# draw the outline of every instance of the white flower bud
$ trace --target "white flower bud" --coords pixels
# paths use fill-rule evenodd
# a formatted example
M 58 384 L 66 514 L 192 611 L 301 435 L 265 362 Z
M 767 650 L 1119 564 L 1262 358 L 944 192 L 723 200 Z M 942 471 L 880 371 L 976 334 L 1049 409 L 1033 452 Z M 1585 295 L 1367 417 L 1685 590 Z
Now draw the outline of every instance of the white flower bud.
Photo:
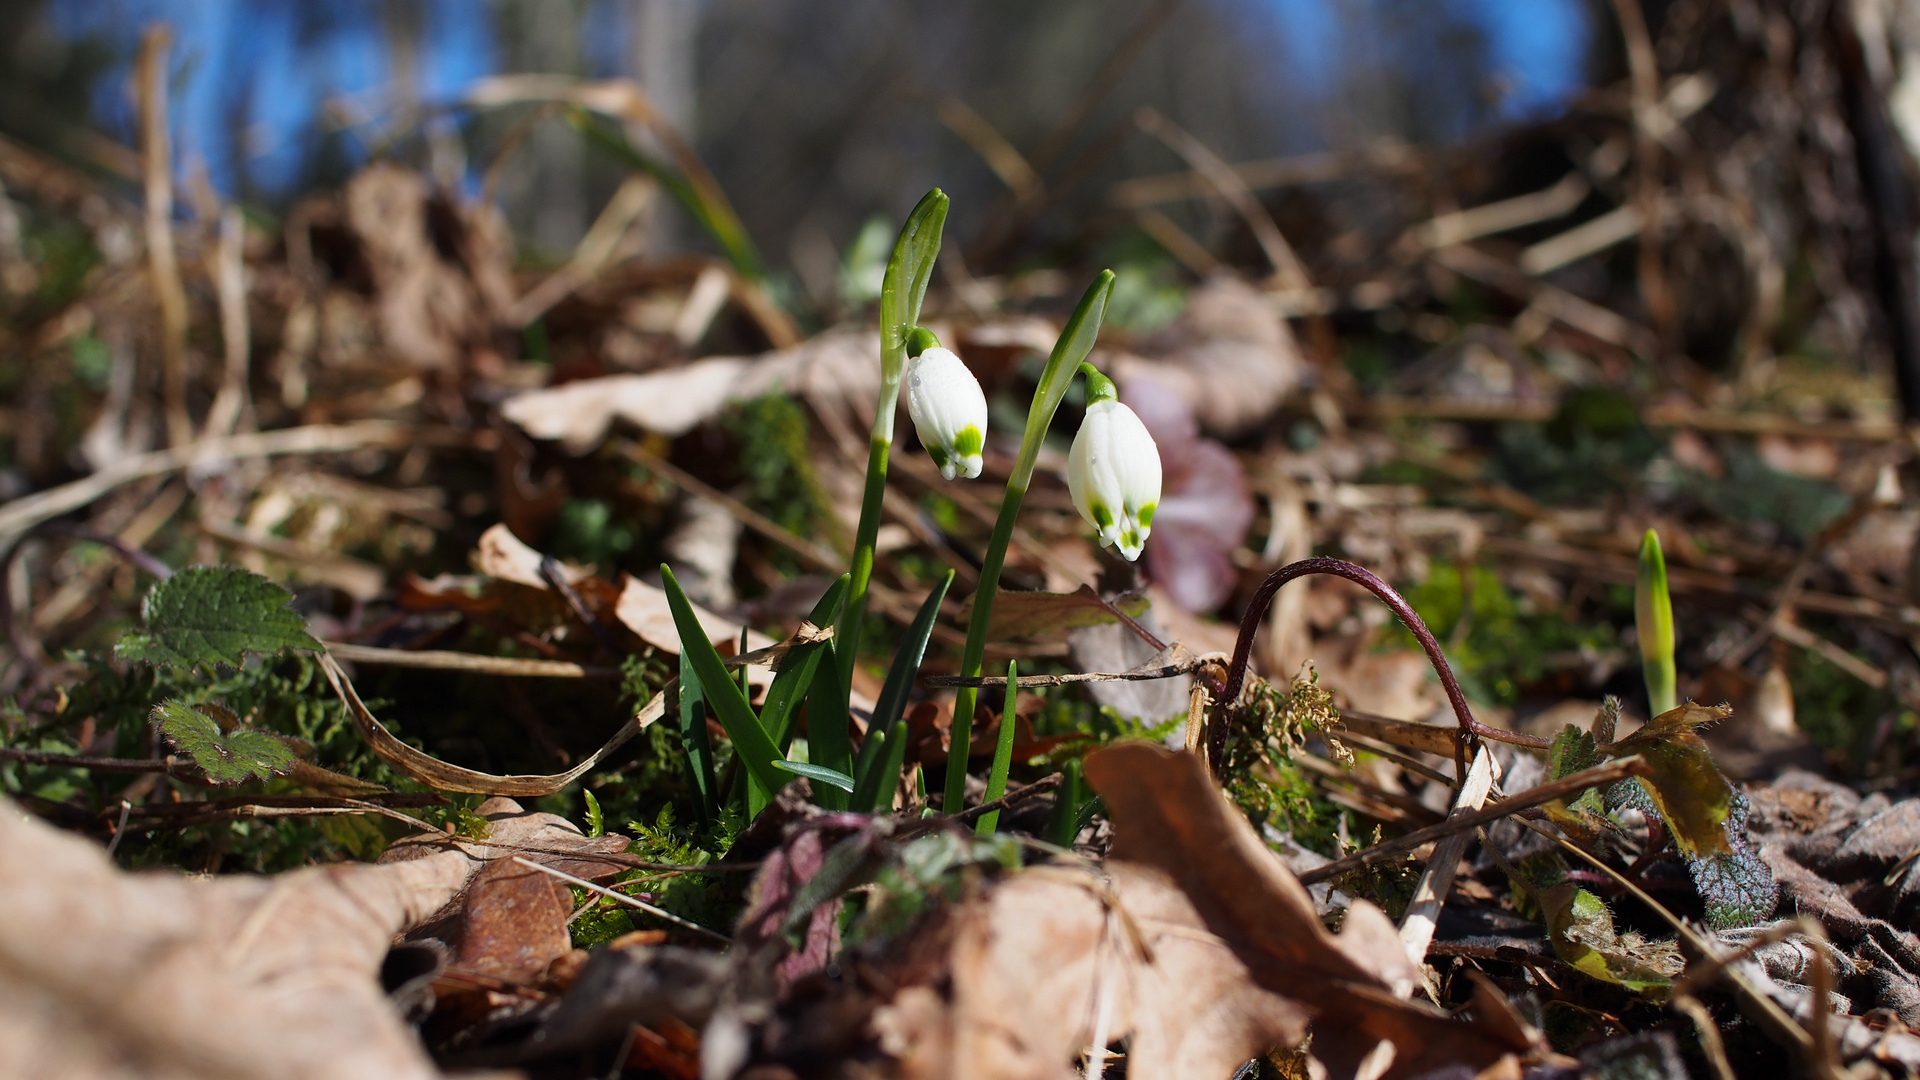
M 933 346 L 908 359 L 904 374 L 909 412 L 921 441 L 947 480 L 978 477 L 982 469 L 984 437 L 988 422 L 988 410 L 984 394 L 976 378 L 955 353 L 942 347 Z
M 1118 401 L 1110 382 L 1086 365 L 1090 403 L 1067 458 L 1069 487 L 1075 507 L 1096 530 L 1102 546 L 1114 546 L 1129 562 L 1138 558 L 1147 537 L 1161 493 L 1162 473 L 1158 449 L 1142 420 L 1127 406 Z

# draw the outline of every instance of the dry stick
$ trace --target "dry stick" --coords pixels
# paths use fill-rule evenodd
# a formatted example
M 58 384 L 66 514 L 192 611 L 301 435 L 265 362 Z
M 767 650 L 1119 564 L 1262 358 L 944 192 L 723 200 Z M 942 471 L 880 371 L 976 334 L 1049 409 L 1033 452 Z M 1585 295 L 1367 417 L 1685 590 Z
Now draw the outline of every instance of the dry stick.
M 636 443 L 629 442 L 621 446 L 622 453 L 686 492 L 712 501 L 733 515 L 745 526 L 788 548 L 818 568 L 838 573 L 843 570 L 845 560 L 818 545 L 799 536 L 755 511 L 738 500 L 722 492 Z
M 1308 293 L 1313 288 L 1304 266 L 1271 217 L 1227 163 L 1202 142 L 1150 107 L 1143 107 L 1135 112 L 1135 122 L 1140 129 L 1158 139 L 1193 166 L 1248 225 L 1273 268 L 1280 285 L 1289 292 Z
M 215 274 L 225 359 L 222 383 L 208 412 L 203 437 L 232 434 L 248 407 L 249 331 L 244 258 L 245 223 L 239 207 L 229 206 L 222 212 Z
M 1040 197 L 1043 187 L 1039 174 L 1021 153 L 984 117 L 956 97 L 946 96 L 935 105 L 935 112 L 941 123 L 973 149 L 1015 197 L 1017 204 L 1023 207 Z
M 1473 736 L 1541 749 L 1550 748 L 1550 740 L 1480 724 L 1472 715 L 1462 691 L 1433 634 L 1415 610 L 1396 590 L 1368 570 L 1343 560 L 1322 557 L 1298 561 L 1273 571 L 1256 591 L 1243 618 L 1225 686 L 1218 699 L 1229 706 L 1237 703 L 1244 689 L 1253 642 L 1269 605 L 1280 588 L 1296 578 L 1314 574 L 1332 574 L 1360 585 L 1382 600 L 1414 635 L 1439 676 L 1455 716 L 1461 738 Z M 1224 738 L 1224 729 L 1215 736 L 1215 742 Z
M 1135 221 L 1147 234 L 1195 274 L 1204 278 L 1220 271 L 1224 265 L 1210 250 L 1190 236 L 1162 212 L 1151 207 L 1135 211 Z
M 1612 0 L 1625 42 L 1629 70 L 1634 124 L 1634 202 L 1640 221 L 1638 272 L 1641 299 L 1656 331 L 1665 342 L 1673 336 L 1675 317 L 1674 302 L 1665 280 L 1661 254 L 1660 175 L 1660 147 L 1656 129 L 1659 98 L 1657 59 L 1638 0 Z
M 712 938 L 725 944 L 732 945 L 731 938 L 673 914 L 663 909 L 550 867 L 535 862 L 515 854 L 512 860 L 521 865 L 563 880 L 573 885 L 612 899 L 654 916 Z
M 1192 673 L 1217 660 L 1217 656 L 1212 659 L 1195 658 L 1167 666 L 1116 673 L 1097 672 L 1023 676 L 1017 677 L 1017 685 L 1022 688 L 1050 687 L 1090 682 L 1125 681 L 1148 681 L 1169 678 Z M 934 675 L 921 678 L 926 686 L 947 687 L 970 686 L 984 688 L 1006 686 L 1006 676 L 970 677 L 954 675 Z
M 1505 799 L 1495 806 L 1453 816 L 1443 822 L 1370 847 L 1300 875 L 1301 884 L 1313 884 L 1375 865 L 1430 842 L 1473 830 L 1488 823 L 1549 802 L 1563 799 L 1592 787 L 1614 783 L 1629 777 L 1647 775 L 1651 770 L 1636 756 L 1606 763 L 1527 790 Z
M 124 458 L 83 479 L 16 499 L 0 507 L 0 545 L 10 544 L 31 527 L 83 507 L 127 482 L 188 468 L 198 462 L 281 455 L 341 452 L 377 446 L 399 446 L 418 441 L 418 432 L 406 425 L 386 421 L 364 421 L 348 425 L 315 425 L 206 440 Z
M 1180 5 L 1181 0 L 1157 0 L 1121 41 L 1077 99 L 1046 134 L 1027 160 L 1036 174 L 1044 174 L 1062 153 L 1099 104 L 1109 94 Z M 969 254 L 976 258 L 998 248 L 1015 234 L 1031 212 L 1030 204 L 1023 204 L 1013 191 L 1002 194 L 988 210 L 984 224 L 969 248 Z
M 935 822 L 956 823 L 969 823 L 987 813 L 1008 808 L 1017 803 L 1060 786 L 1064 778 L 1063 774 L 1056 772 L 1030 784 L 1006 793 L 1001 799 L 971 807 L 947 818 L 927 819 L 930 826 Z
M 1459 862 L 1472 838 L 1472 832 L 1462 830 L 1447 836 L 1437 844 L 1418 881 L 1413 898 L 1400 924 L 1399 935 L 1407 955 L 1417 970 L 1425 962 L 1427 952 L 1437 928 L 1439 913 L 1452 886 Z M 1481 810 L 1491 791 L 1494 780 L 1491 748 L 1483 745 L 1475 754 L 1447 821 L 1465 818 Z M 1413 989 L 1410 985 L 1402 996 L 1410 997 Z
M 507 676 L 562 678 L 614 677 L 620 674 L 616 668 L 590 667 L 563 661 L 501 657 L 440 650 L 410 650 L 374 647 L 338 642 L 323 642 L 327 650 L 339 660 L 372 665 L 459 671 Z
M 176 448 L 191 443 L 194 434 L 186 406 L 188 309 L 174 247 L 171 221 L 173 200 L 167 90 L 170 31 L 165 24 L 154 24 L 145 31 L 136 63 L 136 82 L 140 117 L 145 196 L 145 229 L 151 281 L 159 307 L 163 371 L 163 395 L 169 443 Z

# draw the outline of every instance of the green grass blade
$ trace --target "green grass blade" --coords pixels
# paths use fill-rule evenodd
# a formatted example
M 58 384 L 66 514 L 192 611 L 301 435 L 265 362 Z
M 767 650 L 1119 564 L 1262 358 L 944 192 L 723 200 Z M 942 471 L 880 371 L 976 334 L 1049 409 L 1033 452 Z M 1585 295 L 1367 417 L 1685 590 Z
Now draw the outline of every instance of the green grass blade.
M 855 790 L 854 778 L 840 771 L 811 764 L 782 760 L 775 763 L 779 769 L 825 783 L 849 793 Z
M 817 764 L 858 777 L 851 746 L 851 721 L 846 689 L 837 677 L 815 678 L 811 682 L 807 699 L 809 742 L 809 758 Z M 815 791 L 816 803 L 828 809 L 846 809 L 848 804 L 842 793 L 830 788 L 822 788 Z M 831 663 L 832 651 L 824 655 Z
M 891 731 L 893 723 L 902 717 L 942 603 L 954 578 L 954 571 L 950 569 L 924 601 L 897 648 L 876 706 L 873 721 L 878 730 Z
M 866 738 L 862 743 L 854 771 L 856 783 L 848 803 L 848 809 L 858 812 L 870 813 L 875 791 L 879 784 L 881 764 L 887 756 L 889 735 L 876 725 L 870 727 Z
M 799 703 L 807 698 L 816 673 L 830 645 L 824 640 L 818 643 L 796 646 L 784 658 L 763 702 L 760 713 L 761 723 L 783 755 L 790 747 L 795 734 Z M 846 593 L 848 577 L 843 574 L 826 592 L 808 615 L 807 621 L 818 627 L 831 627 Z
M 1016 727 L 1014 720 L 1017 697 L 1017 662 L 1009 661 L 1007 672 L 1007 685 L 997 742 L 983 802 L 991 803 L 1005 796 Z M 974 827 L 977 835 L 986 836 L 993 834 L 997 829 L 1000 811 L 994 810 L 982 815 Z
M 871 794 L 867 809 L 868 813 L 879 814 L 884 813 L 891 809 L 892 797 L 899 784 L 904 766 L 904 759 L 909 741 L 907 724 L 903 719 L 891 725 L 886 741 L 884 761 L 874 772 L 871 781 Z
M 568 119 L 588 140 L 635 170 L 643 172 L 658 180 L 719 246 L 738 272 L 757 281 L 766 281 L 764 262 L 735 211 L 720 191 L 705 192 L 678 168 L 634 146 L 616 126 L 576 109 L 569 112 Z
M 1675 640 L 1672 609 L 1662 548 L 1656 531 L 1650 529 L 1645 532 L 1640 550 L 1635 595 L 1636 628 L 1652 716 L 1658 716 L 1677 707 L 1677 674 L 1674 656 Z
M 736 683 L 729 677 L 723 660 L 706 635 L 688 599 L 667 565 L 662 565 L 663 585 L 681 642 L 683 660 L 689 660 L 699 679 L 715 715 L 733 742 L 734 752 L 748 773 L 748 817 L 754 817 L 784 783 L 782 772 L 773 764 L 783 759 Z
M 1083 295 L 1049 357 L 1033 399 L 1018 458 L 1009 478 L 999 515 L 984 555 L 960 671 L 962 677 L 976 677 L 980 674 L 988 630 L 1006 550 L 1045 435 L 1075 373 L 1095 343 L 1115 279 L 1112 270 L 1103 270 Z M 962 802 L 973 713 L 978 697 L 978 688 L 962 686 L 957 693 L 944 806 L 958 809 Z
M 689 779 L 703 827 L 718 819 L 719 808 L 713 751 L 706 724 L 706 706 L 698 675 L 683 649 L 680 659 L 678 687 L 680 729 L 687 756 Z
M 1081 761 L 1076 759 L 1067 762 L 1064 768 L 1063 782 L 1057 790 L 1055 807 L 1049 821 L 1046 840 L 1062 848 L 1070 848 L 1081 826 L 1081 808 L 1085 800 Z

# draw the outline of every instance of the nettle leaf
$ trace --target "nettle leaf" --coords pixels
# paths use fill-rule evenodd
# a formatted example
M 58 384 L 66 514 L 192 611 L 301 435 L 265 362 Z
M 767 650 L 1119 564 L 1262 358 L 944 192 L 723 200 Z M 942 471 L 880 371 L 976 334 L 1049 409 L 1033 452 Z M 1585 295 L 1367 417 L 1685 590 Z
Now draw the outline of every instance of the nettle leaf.
M 1570 802 L 1555 800 L 1542 807 L 1549 817 L 1580 842 L 1591 844 L 1601 831 L 1612 829 L 1612 824 L 1605 816 L 1605 808 L 1599 790 L 1589 788 Z M 1556 780 L 1599 764 L 1603 761 L 1592 734 L 1569 723 L 1554 739 L 1548 752 L 1549 779 Z
M 1598 896 L 1567 881 L 1536 892 L 1547 919 L 1551 944 L 1561 960 L 1590 977 L 1615 984 L 1656 1001 L 1663 1000 L 1684 964 L 1673 941 L 1650 941 L 1633 932 L 1617 933 L 1608 907 Z
M 246 728 L 224 731 L 212 712 L 218 706 L 207 706 L 197 709 L 177 700 L 170 700 L 154 707 L 151 717 L 166 737 L 216 784 L 236 784 L 251 779 L 262 780 L 287 773 L 296 762 L 296 755 L 287 744 L 271 734 Z
M 143 603 L 143 629 L 126 632 L 114 649 L 118 658 L 182 668 L 226 666 L 240 667 L 247 653 L 274 654 L 290 649 L 321 651 L 324 646 L 309 634 L 302 616 L 288 608 L 292 594 L 270 580 L 237 567 L 190 567 L 155 585 Z
M 1690 702 L 1657 717 L 1614 746 L 1617 755 L 1638 755 L 1653 769 L 1650 775 L 1636 778 L 1657 809 L 1681 854 L 1690 859 L 1733 853 L 1727 826 L 1734 788 L 1716 766 L 1706 745 L 1693 728 L 1732 715 L 1728 706 L 1701 706 Z
M 1747 834 L 1747 820 L 1752 806 L 1744 792 L 1734 790 L 1726 827 L 1731 852 L 1688 859 L 1689 869 L 1697 891 L 1705 903 L 1705 916 L 1710 927 L 1719 930 L 1756 925 L 1771 917 L 1778 903 L 1779 890 L 1771 871 L 1752 848 Z
M 1552 947 L 1559 959 L 1590 977 L 1621 986 L 1656 1001 L 1664 999 L 1674 979 L 1685 965 L 1672 941 L 1650 941 L 1635 933 L 1620 934 L 1615 928 L 1610 910 L 1602 899 L 1569 880 L 1566 863 L 1550 849 L 1530 856 L 1516 866 L 1495 855 L 1515 887 L 1517 896 L 1526 895 L 1539 907 L 1536 913 L 1546 923 Z

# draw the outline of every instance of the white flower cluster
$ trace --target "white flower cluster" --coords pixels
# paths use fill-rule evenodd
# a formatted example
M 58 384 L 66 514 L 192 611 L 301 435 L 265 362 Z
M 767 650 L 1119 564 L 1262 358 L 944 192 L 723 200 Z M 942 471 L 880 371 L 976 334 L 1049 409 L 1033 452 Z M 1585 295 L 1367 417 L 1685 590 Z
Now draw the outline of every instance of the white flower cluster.
M 1145 425 L 1129 407 L 1119 402 L 1113 384 L 1089 364 L 1081 364 L 1087 377 L 1088 405 L 1068 458 L 1068 480 L 1073 503 L 1084 519 L 1094 527 L 1101 545 L 1114 547 L 1129 561 L 1137 559 L 1149 534 L 1161 493 L 1162 477 L 1159 452 Z M 915 329 L 904 377 L 910 415 L 921 440 L 947 480 L 978 477 L 981 471 L 988 412 L 983 390 L 963 361 L 922 329 Z

